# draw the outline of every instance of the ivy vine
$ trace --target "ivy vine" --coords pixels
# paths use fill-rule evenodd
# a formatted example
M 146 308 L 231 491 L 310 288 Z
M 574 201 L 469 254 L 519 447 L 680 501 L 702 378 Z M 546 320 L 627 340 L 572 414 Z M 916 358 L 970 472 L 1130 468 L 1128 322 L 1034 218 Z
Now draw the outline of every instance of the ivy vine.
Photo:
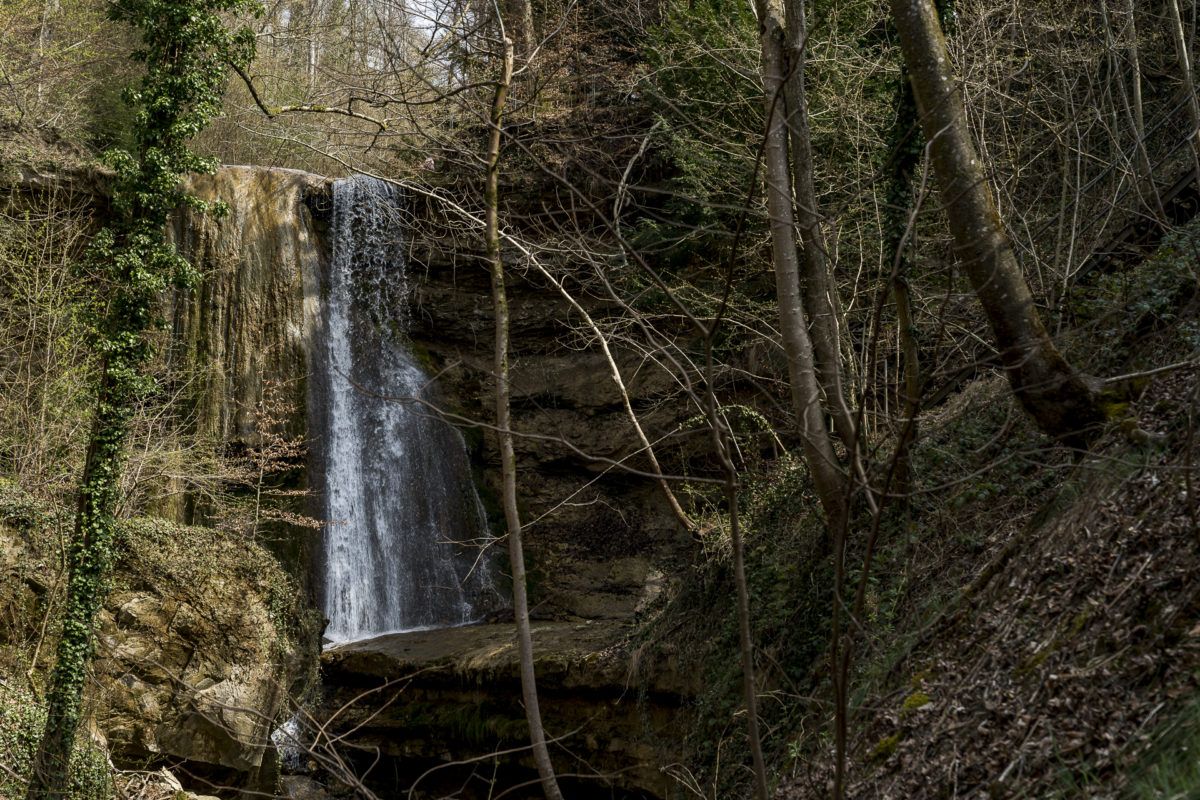
M 113 221 L 95 236 L 79 267 L 99 287 L 90 313 L 94 348 L 100 359 L 94 420 L 78 500 L 75 530 L 68 556 L 68 587 L 62 629 L 49 693 L 46 723 L 26 793 L 29 800 L 63 798 L 93 643 L 93 626 L 111 574 L 115 518 L 127 432 L 138 397 L 154 387 L 145 369 L 154 352 L 146 333 L 162 323 L 157 318 L 158 299 L 169 284 L 190 289 L 200 277 L 165 238 L 169 214 L 182 204 L 219 214 L 224 210 L 181 191 L 178 183 L 185 172 L 214 172 L 218 162 L 191 151 L 189 143 L 219 111 L 227 64 L 244 68 L 254 56 L 254 35 L 249 29 L 229 30 L 221 16 L 256 9 L 251 0 L 125 0 L 109 5 L 110 18 L 127 23 L 139 33 L 142 44 L 132 55 L 147 68 L 140 84 L 125 91 L 124 100 L 136 109 L 133 136 L 136 152 L 110 151 L 103 159 L 115 172 L 112 188 Z

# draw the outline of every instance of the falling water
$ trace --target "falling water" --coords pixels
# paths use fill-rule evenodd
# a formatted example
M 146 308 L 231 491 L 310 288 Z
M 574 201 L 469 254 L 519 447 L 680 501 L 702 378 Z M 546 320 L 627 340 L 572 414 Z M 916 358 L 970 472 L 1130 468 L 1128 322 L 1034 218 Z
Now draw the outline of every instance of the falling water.
M 472 621 L 492 593 L 485 559 L 480 558 L 480 543 L 488 533 L 461 435 L 423 405 L 401 398 L 429 398 L 430 379 L 415 363 L 411 351 L 400 342 L 407 329 L 407 285 L 399 212 L 402 204 L 394 186 L 359 176 L 334 183 L 330 237 L 332 244 L 323 339 L 314 352 L 315 411 L 322 462 L 324 515 L 324 611 L 330 622 L 325 636 L 338 643 L 390 632 L 455 625 Z

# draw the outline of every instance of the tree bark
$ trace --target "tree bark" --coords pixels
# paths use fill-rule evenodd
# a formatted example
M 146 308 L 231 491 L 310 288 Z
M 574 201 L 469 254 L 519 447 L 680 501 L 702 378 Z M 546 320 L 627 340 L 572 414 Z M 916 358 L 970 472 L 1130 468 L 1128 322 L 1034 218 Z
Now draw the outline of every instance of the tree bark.
M 787 362 L 792 399 L 806 458 L 824 511 L 831 537 L 843 527 L 845 516 L 845 480 L 834 452 L 821 404 L 821 394 L 801 291 L 791 193 L 791 182 L 783 90 L 784 64 L 784 27 L 780 7 L 772 0 L 756 0 L 761 39 L 763 80 L 767 115 L 767 126 L 764 152 L 769 220 L 772 243 L 772 254 L 784 350 Z
M 83 477 L 80 486 L 74 536 L 68 550 L 68 578 L 61 632 L 48 697 L 47 723 L 33 763 L 26 800 L 58 800 L 66 795 L 70 778 L 69 765 L 82 710 L 83 694 L 93 651 L 93 626 L 103 600 L 112 560 L 112 543 L 115 533 L 114 511 L 119 497 L 119 466 L 123 460 L 125 436 L 131 414 L 129 407 L 131 392 L 127 360 L 105 360 Z
M 1200 101 L 1197 97 L 1192 71 L 1190 52 L 1182 21 L 1178 0 L 1168 0 L 1167 5 L 1169 20 L 1176 47 L 1178 64 L 1187 97 L 1187 103 L 1192 130 L 1189 136 L 1194 168 L 1197 174 L 1197 180 L 1200 180 Z
M 1007 236 L 1003 231 L 970 133 L 935 8 L 930 0 L 890 0 L 934 169 L 958 255 L 990 324 L 1010 385 L 1023 406 L 1045 433 L 1082 445 L 1104 420 L 1094 382 L 1071 367 L 1057 350 L 1042 323 Z
M 507 0 L 508 31 L 513 43 L 515 58 L 526 61 L 532 56 L 535 46 L 533 20 L 530 0 Z
M 1127 28 L 1129 61 L 1131 74 L 1130 83 L 1132 98 L 1129 109 L 1137 144 L 1137 151 L 1142 170 L 1142 178 L 1150 181 L 1153 188 L 1152 166 L 1145 144 L 1145 130 L 1140 59 L 1135 11 L 1133 0 L 1127 0 L 1126 11 L 1128 18 Z M 1154 189 L 1159 213 L 1162 212 L 1161 201 L 1157 199 L 1157 189 Z
M 510 424 L 510 406 L 508 350 L 508 310 L 498 224 L 498 185 L 501 124 L 506 97 L 512 78 L 514 57 L 511 39 L 505 37 L 502 76 L 496 86 L 491 109 L 485 190 L 485 231 L 487 254 L 491 269 L 495 322 L 496 423 L 500 446 L 503 504 L 508 534 L 512 577 L 513 607 L 518 643 L 522 691 L 530 733 L 533 756 L 547 800 L 562 800 L 545 739 L 537 693 L 521 534 L 521 523 L 517 505 L 513 440 Z
M 825 406 L 832 416 L 835 430 L 847 448 L 857 447 L 856 427 L 844 395 L 840 351 L 839 318 L 833 296 L 837 285 L 831 280 L 827 246 L 818 212 L 813 173 L 813 159 L 804 74 L 808 33 L 805 0 L 785 0 L 787 68 L 784 95 L 789 133 L 793 188 L 804 263 L 804 303 L 809 313 L 818 384 L 821 389 Z

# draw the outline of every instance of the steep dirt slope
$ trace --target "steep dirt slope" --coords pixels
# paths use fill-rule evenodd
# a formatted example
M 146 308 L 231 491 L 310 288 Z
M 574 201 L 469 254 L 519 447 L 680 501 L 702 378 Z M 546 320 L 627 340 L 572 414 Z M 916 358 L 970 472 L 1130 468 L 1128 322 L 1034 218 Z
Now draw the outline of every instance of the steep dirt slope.
M 1192 358 L 1192 363 L 1125 382 L 1132 400 L 1087 454 L 1072 454 L 1029 436 L 998 381 L 974 386 L 931 425 L 925 456 L 938 449 L 987 462 L 982 471 L 933 491 L 939 514 L 921 517 L 917 555 L 905 567 L 914 578 L 890 625 L 861 647 L 848 798 L 993 798 L 997 797 L 1200 798 L 1200 505 L 1195 494 L 1200 382 L 1192 331 L 1197 317 L 1194 277 L 1163 283 L 1164 271 L 1181 265 L 1181 276 L 1195 267 L 1176 250 L 1142 267 L 1125 310 L 1104 314 L 1088 332 L 1092 360 L 1109 372 L 1149 371 Z M 827 797 L 832 776 L 832 747 L 817 746 L 807 758 L 795 759 L 779 798 Z M 884 575 L 902 565 L 885 552 L 879 569 Z

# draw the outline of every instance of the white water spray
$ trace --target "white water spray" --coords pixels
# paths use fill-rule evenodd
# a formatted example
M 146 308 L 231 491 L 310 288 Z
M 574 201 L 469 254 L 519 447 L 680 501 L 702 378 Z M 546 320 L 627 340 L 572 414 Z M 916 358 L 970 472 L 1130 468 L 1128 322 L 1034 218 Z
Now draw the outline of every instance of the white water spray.
M 330 259 L 323 332 L 315 349 L 313 422 L 318 431 L 324 519 L 330 523 L 324 532 L 324 614 L 331 620 L 325 636 L 335 644 L 391 632 L 457 625 L 474 621 L 494 594 L 480 546 L 488 534 L 481 504 L 475 492 L 463 438 L 425 406 L 395 398 L 428 398 L 429 381 L 400 339 L 407 330 L 407 285 L 397 189 L 381 181 L 358 176 L 334 183 Z

